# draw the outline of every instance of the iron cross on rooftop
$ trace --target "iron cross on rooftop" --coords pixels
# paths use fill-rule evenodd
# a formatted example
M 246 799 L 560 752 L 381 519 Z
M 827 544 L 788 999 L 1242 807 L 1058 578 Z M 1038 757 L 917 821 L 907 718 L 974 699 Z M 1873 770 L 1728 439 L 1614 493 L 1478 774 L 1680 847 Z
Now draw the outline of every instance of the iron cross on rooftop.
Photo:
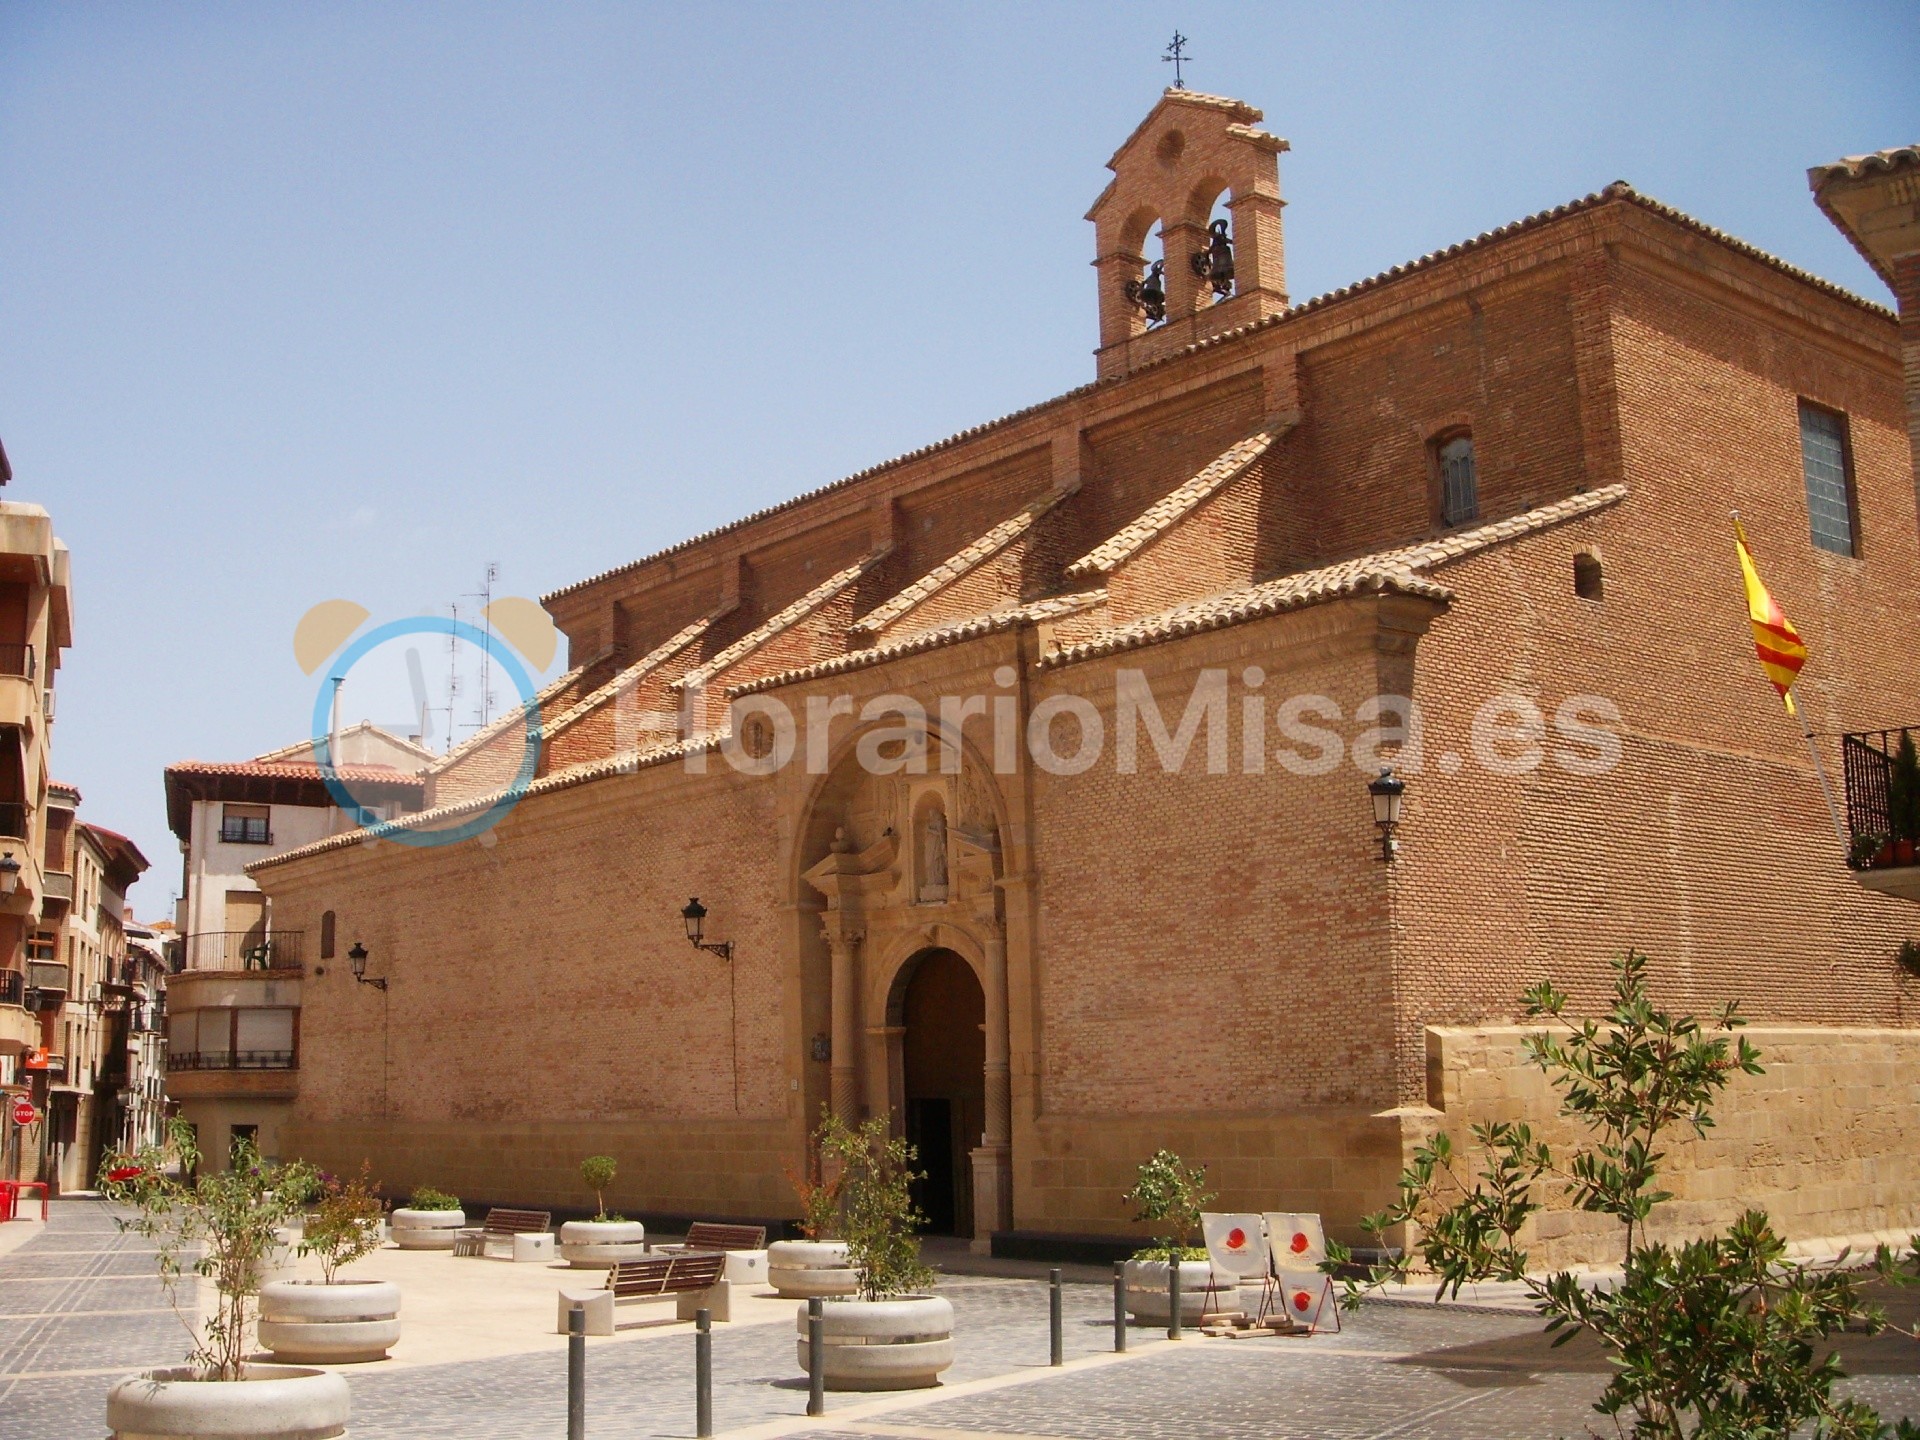
M 1185 89 L 1182 73 L 1182 67 L 1185 60 L 1191 57 L 1184 54 L 1185 46 L 1189 43 L 1187 38 L 1176 30 L 1169 45 L 1162 57 L 1164 63 L 1174 63 L 1176 70 L 1175 89 Z

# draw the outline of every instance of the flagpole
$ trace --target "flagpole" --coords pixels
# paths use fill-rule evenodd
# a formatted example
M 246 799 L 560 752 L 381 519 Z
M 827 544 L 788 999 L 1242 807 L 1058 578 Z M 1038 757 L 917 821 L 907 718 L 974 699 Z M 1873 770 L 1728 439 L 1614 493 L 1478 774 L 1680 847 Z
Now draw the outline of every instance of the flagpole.
M 1850 853 L 1851 846 L 1842 823 L 1832 787 L 1820 756 L 1810 724 L 1792 703 L 1789 693 L 1788 700 L 1789 710 L 1800 719 L 1803 733 L 1829 815 L 1836 839 L 1844 853 Z

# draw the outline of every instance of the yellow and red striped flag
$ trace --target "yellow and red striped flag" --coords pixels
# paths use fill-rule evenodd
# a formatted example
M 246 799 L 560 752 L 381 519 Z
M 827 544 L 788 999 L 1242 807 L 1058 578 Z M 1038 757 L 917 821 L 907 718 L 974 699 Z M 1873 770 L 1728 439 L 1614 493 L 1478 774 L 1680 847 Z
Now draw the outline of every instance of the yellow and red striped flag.
M 1741 524 L 1736 516 L 1734 523 L 1737 550 L 1743 578 L 1749 616 L 1757 655 L 1764 672 L 1781 696 L 1790 717 L 1797 714 L 1791 691 L 1808 656 L 1807 647 L 1771 596 L 1759 576 Z

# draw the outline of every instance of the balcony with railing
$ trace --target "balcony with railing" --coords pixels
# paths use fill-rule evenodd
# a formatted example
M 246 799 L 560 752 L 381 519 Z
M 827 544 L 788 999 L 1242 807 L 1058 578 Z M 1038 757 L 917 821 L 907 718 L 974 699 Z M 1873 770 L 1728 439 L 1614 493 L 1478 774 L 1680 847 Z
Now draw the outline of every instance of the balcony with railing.
M 1920 725 L 1853 733 L 1842 736 L 1842 756 L 1850 846 L 1849 863 L 1863 887 L 1920 902 Z
M 299 971 L 304 967 L 304 931 L 248 931 L 204 932 L 186 936 L 186 971 L 222 970 Z
M 25 803 L 16 802 L 0 802 L 0 838 L 24 840 L 29 839 L 29 827 L 30 809 Z
M 26 983 L 24 974 L 20 970 L 4 969 L 0 971 L 0 1005 L 20 1007 L 24 1005 Z
M 229 1050 L 211 1051 L 169 1052 L 168 1067 L 172 1071 L 274 1070 L 296 1068 L 297 1058 L 294 1050 Z

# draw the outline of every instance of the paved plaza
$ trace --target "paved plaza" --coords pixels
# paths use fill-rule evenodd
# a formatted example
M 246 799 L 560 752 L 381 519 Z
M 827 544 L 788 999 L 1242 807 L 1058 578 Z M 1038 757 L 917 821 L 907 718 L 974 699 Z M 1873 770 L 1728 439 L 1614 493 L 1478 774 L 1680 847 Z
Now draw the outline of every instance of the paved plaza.
M 1186 1339 L 1174 1345 L 1153 1331 L 1133 1330 L 1127 1355 L 1111 1354 L 1111 1292 L 1099 1271 L 1071 1269 L 1065 1293 L 1066 1368 L 1048 1367 L 1046 1287 L 1034 1268 L 997 1263 L 992 1274 L 946 1274 L 937 1288 L 955 1305 L 958 1360 L 940 1390 L 885 1396 L 829 1394 L 827 1418 L 807 1420 L 788 1302 L 747 1299 L 735 1323 L 715 1327 L 715 1431 L 741 1440 L 810 1435 L 820 1440 L 977 1434 L 1073 1440 L 1401 1437 L 1476 1440 L 1585 1434 L 1606 1368 L 1596 1349 L 1578 1344 L 1550 1351 L 1530 1315 L 1493 1309 L 1374 1303 L 1337 1333 L 1306 1339 Z M 565 1436 L 564 1340 L 550 1331 L 560 1270 L 383 1250 L 358 1269 L 400 1279 L 409 1331 L 391 1362 L 350 1368 L 355 1440 L 530 1440 Z M 186 1337 L 155 1279 L 146 1242 L 119 1233 L 106 1206 L 80 1200 L 56 1202 L 48 1226 L 0 1226 L 0 1436 L 7 1440 L 101 1440 L 105 1389 L 116 1376 L 180 1360 Z M 589 1436 L 686 1437 L 694 1434 L 692 1327 L 662 1321 L 589 1342 Z M 1886 1414 L 1920 1413 L 1920 1345 L 1896 1335 L 1849 1343 L 1853 1387 Z M 503 1320 L 489 1328 L 474 1317 L 473 1292 L 495 1287 Z

